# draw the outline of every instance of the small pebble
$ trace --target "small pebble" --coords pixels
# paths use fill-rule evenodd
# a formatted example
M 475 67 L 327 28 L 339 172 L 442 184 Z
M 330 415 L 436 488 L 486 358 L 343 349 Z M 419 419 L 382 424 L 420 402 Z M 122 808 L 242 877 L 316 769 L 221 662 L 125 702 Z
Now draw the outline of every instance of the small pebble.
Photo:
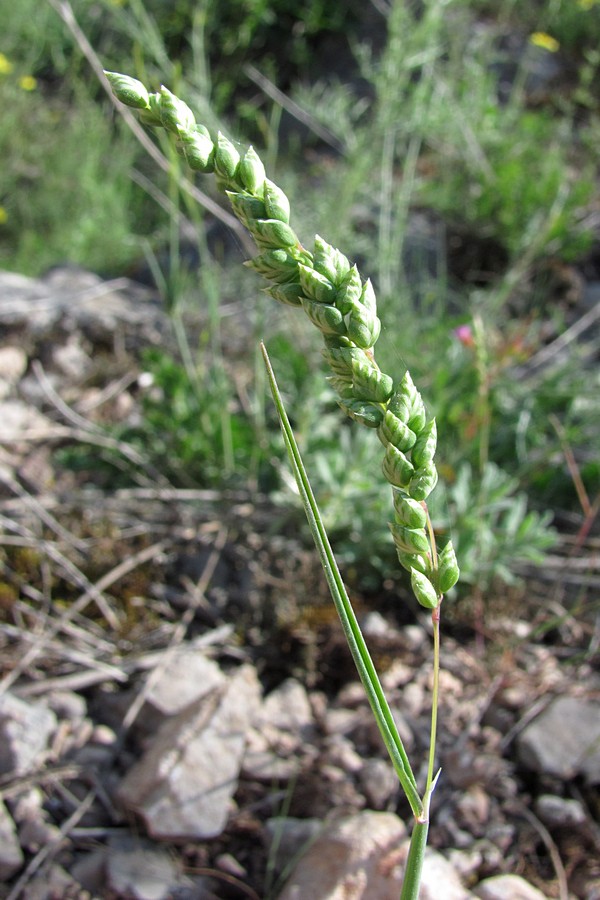
M 576 799 L 565 799 L 555 795 L 545 794 L 538 797 L 535 804 L 535 811 L 542 822 L 549 827 L 572 827 L 579 826 L 585 823 L 587 818 L 584 806 Z

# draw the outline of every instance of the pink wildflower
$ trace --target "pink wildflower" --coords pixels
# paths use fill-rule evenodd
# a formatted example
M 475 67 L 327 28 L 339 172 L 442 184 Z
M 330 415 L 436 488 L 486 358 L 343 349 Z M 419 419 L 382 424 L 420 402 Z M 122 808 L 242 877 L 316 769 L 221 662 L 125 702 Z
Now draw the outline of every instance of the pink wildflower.
M 470 348 L 475 347 L 475 340 L 471 326 L 467 324 L 464 324 L 454 329 L 453 333 L 463 346 Z

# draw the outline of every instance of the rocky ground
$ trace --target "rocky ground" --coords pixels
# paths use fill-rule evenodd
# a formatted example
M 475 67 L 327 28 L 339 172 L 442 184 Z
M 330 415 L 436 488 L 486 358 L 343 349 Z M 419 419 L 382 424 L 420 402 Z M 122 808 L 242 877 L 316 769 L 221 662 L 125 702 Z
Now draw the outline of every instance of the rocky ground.
M 151 293 L 124 279 L 109 282 L 77 269 L 56 269 L 39 281 L 0 272 L 0 793 L 0 897 L 33 898 L 374 898 L 398 897 L 410 816 L 360 688 L 315 560 L 265 498 L 243 492 L 176 490 L 152 471 L 138 486 L 109 491 L 56 465 L 57 448 L 85 444 L 100 454 L 112 444 L 101 424 L 134 416 L 145 381 L 138 362 L 141 348 L 169 340 L 169 324 Z M 439 757 L 442 773 L 435 795 L 423 897 L 432 899 L 600 898 L 600 683 L 597 648 L 598 539 L 588 536 L 582 544 L 567 535 L 542 572 L 530 572 L 525 587 L 500 597 L 479 633 L 454 624 L 444 635 Z M 431 691 L 431 640 L 427 616 L 401 617 L 389 596 L 356 598 L 363 626 L 413 764 L 423 778 Z

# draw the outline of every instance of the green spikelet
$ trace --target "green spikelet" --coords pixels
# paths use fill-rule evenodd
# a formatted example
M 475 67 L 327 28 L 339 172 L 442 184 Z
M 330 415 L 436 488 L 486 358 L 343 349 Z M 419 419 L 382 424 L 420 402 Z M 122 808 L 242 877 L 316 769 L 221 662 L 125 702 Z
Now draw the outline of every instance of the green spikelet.
M 379 407 L 373 404 L 357 400 L 344 401 L 338 399 L 338 403 L 342 410 L 353 420 L 367 427 L 373 428 L 377 428 L 381 421 L 383 414 L 383 410 Z
M 273 285 L 264 289 L 264 292 L 281 303 L 292 306 L 301 307 L 303 298 L 301 285 L 296 282 Z
M 110 83 L 113 93 L 117 99 L 127 106 L 137 109 L 147 109 L 149 106 L 149 94 L 143 83 L 129 76 L 105 70 L 104 74 Z
M 310 320 L 325 334 L 345 334 L 345 325 L 342 315 L 336 307 L 325 303 L 315 301 L 304 297 L 302 300 L 303 307 Z M 304 290 L 304 285 L 301 277 L 301 281 Z
M 348 322 L 348 336 L 360 347 L 367 349 L 371 348 L 376 342 L 380 334 L 381 324 L 377 316 L 353 311 L 350 312 Z
M 349 338 L 360 347 L 368 349 L 374 346 L 380 334 L 381 324 L 376 314 L 376 301 L 371 282 L 367 280 L 363 286 L 358 303 L 349 310 L 347 325 Z
M 187 163 L 192 170 L 207 173 L 214 171 L 215 148 L 213 142 L 210 137 L 205 134 L 205 129 L 199 130 L 201 126 L 196 126 L 193 130 L 189 131 L 178 128 L 178 138 L 177 147 L 183 155 Z
M 412 529 L 424 529 L 427 521 L 427 515 L 424 506 L 418 501 L 408 496 L 404 493 L 400 491 L 394 491 L 393 500 L 396 520 L 399 524 L 404 525 Z
M 420 555 L 412 554 L 407 553 L 397 548 L 397 553 L 398 559 L 403 568 L 410 573 L 414 570 L 430 578 L 431 574 L 431 567 L 428 558 Z
M 460 572 L 454 549 L 450 541 L 441 551 L 438 558 L 438 581 L 439 591 L 443 594 L 450 590 L 458 581 L 460 576 Z
M 332 283 L 323 275 L 316 271 L 311 267 L 304 265 L 300 265 L 300 281 L 307 297 L 316 302 L 333 305 L 336 292 Z
M 327 376 L 327 381 L 338 396 L 338 398 L 346 402 L 355 401 L 354 388 L 351 380 L 338 375 Z
M 266 175 L 264 166 L 258 155 L 251 145 L 239 163 L 238 176 L 245 189 L 252 194 L 257 195 L 264 190 L 265 179 Z
M 391 443 L 398 449 L 407 454 L 414 445 L 417 439 L 416 434 L 399 418 L 391 412 L 389 408 L 386 411 L 379 433 L 383 444 Z
M 353 377 L 353 365 L 355 362 L 368 365 L 372 362 L 362 349 L 351 345 L 346 347 L 338 347 L 329 345 L 322 353 L 334 373 L 351 378 Z
M 437 469 L 432 461 L 415 471 L 408 485 L 408 492 L 413 499 L 420 501 L 425 501 L 437 483 L 438 477 Z
M 362 284 L 360 275 L 355 264 L 347 273 L 342 280 L 339 286 L 336 294 L 335 303 L 344 315 L 348 314 L 352 310 L 358 308 L 362 292 Z
M 267 179 L 265 179 L 264 186 L 264 200 L 266 212 L 268 217 L 289 224 L 290 218 L 290 204 L 288 199 L 284 192 L 276 185 Z
M 228 197 L 235 213 L 238 218 L 245 226 L 249 228 L 250 223 L 258 219 L 265 219 L 269 218 L 267 211 L 265 202 L 257 197 L 251 196 L 244 192 L 225 191 Z
M 159 113 L 162 126 L 177 136 L 180 131 L 192 131 L 195 127 L 195 119 L 191 110 L 186 104 L 173 94 L 166 87 L 161 86 L 159 97 Z
M 268 250 L 251 259 L 244 264 L 266 278 L 279 284 L 290 282 L 298 282 L 299 276 L 299 272 L 298 261 L 289 253 L 284 250 L 276 249 L 278 250 Z
M 142 124 L 152 127 L 164 127 L 160 115 L 160 94 L 157 92 L 149 94 L 149 104 L 147 109 L 140 110 L 139 114 L 139 118 Z
M 437 444 L 437 430 L 435 417 L 428 422 L 418 431 L 416 441 L 412 449 L 412 453 L 411 458 L 414 465 L 418 468 L 422 468 L 433 460 Z M 414 421 L 412 416 L 408 424 Z
M 382 466 L 384 477 L 393 486 L 402 488 L 406 488 L 409 484 L 415 472 L 414 467 L 405 454 L 396 448 L 391 443 L 387 446 Z
M 404 553 L 418 555 L 426 555 L 429 551 L 429 543 L 424 529 L 412 529 L 396 523 L 389 523 L 389 527 L 391 531 L 396 547 Z
M 415 387 L 409 372 L 407 370 L 393 393 L 388 405 L 388 409 L 398 418 L 407 425 L 409 421 L 414 404 L 418 402 L 419 394 Z
M 338 289 L 350 270 L 350 264 L 347 258 L 339 251 L 326 242 L 316 234 L 313 257 L 315 270 L 320 274 L 324 276 Z
M 290 226 L 276 219 L 256 219 L 248 222 L 248 228 L 260 249 L 273 249 L 294 247 L 299 243 L 296 235 Z
M 235 177 L 240 160 L 240 156 L 234 145 L 219 131 L 217 139 L 215 158 L 215 172 L 226 184 L 230 182 L 235 183 Z
M 415 569 L 411 570 L 411 585 L 416 598 L 422 607 L 432 610 L 439 606 L 440 599 L 431 581 L 423 574 Z
M 367 364 L 359 360 L 354 359 L 352 362 L 352 372 L 355 397 L 358 399 L 367 400 L 380 403 L 384 403 L 390 397 L 393 387 L 393 381 L 391 377 L 383 373 L 376 367 L 372 364 Z

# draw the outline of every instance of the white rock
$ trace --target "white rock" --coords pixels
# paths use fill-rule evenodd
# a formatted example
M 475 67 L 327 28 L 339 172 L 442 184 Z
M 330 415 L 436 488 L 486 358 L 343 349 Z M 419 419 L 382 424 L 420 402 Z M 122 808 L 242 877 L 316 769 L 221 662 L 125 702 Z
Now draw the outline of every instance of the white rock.
M 42 790 L 39 786 L 35 785 L 20 792 L 18 796 L 11 805 L 12 813 L 14 821 L 19 825 L 30 819 L 40 818 L 43 814 L 43 805 L 45 800 L 45 796 Z
M 300 818 L 279 816 L 267 820 L 265 827 L 267 838 L 270 846 L 269 853 L 278 869 L 283 870 L 298 858 L 299 854 L 306 852 L 313 842 L 323 830 L 323 824 L 321 820 L 314 818 Z
M 550 827 L 574 827 L 583 825 L 587 819 L 586 811 L 581 803 L 575 799 L 566 799 L 555 795 L 543 794 L 536 799 L 535 808 L 536 813 L 543 823 Z
M 21 847 L 33 853 L 37 852 L 42 846 L 50 845 L 60 839 L 59 827 L 49 821 L 48 814 L 44 808 L 44 804 L 47 798 L 39 786 L 33 786 L 19 794 L 16 800 L 11 805 L 12 814 L 14 821 L 18 827 L 18 834 Z
M 306 900 L 312 898 L 323 900 L 366 900 L 371 897 L 380 900 L 397 900 L 401 884 L 401 868 L 400 864 L 401 846 L 406 834 L 404 823 L 393 813 L 362 812 L 357 815 L 338 820 L 327 826 L 298 863 L 278 900 Z
M 47 821 L 42 812 L 40 816 L 36 818 L 29 818 L 23 821 L 19 829 L 19 839 L 21 846 L 32 853 L 38 852 L 41 848 L 54 843 L 58 844 L 60 840 L 60 829 L 55 825 Z
M 507 874 L 495 876 L 484 879 L 474 890 L 474 895 L 482 900 L 549 900 L 546 896 L 519 876 Z
M 254 727 L 248 735 L 248 744 L 243 763 L 244 772 L 253 778 L 261 780 L 288 779 L 294 775 L 298 768 L 299 750 L 310 748 L 314 727 L 313 714 L 308 695 L 304 687 L 297 680 L 289 678 L 269 694 L 264 701 Z
M 95 850 L 87 850 L 76 857 L 75 861 L 70 867 L 70 873 L 78 884 L 93 896 L 99 897 L 106 886 L 106 863 L 109 851 L 107 846 L 102 846 Z
M 347 708 L 335 708 L 326 710 L 323 726 L 326 734 L 332 735 L 337 734 L 347 735 L 353 731 L 363 723 L 365 716 L 361 710 L 355 710 Z
M 465 889 L 457 872 L 449 861 L 440 853 L 428 847 L 425 854 L 420 892 L 419 896 L 420 900 L 469 900 L 473 897 L 472 893 Z M 409 843 L 407 840 L 404 846 L 407 855 Z
M 23 864 L 24 860 L 16 832 L 15 824 L 2 801 L 0 799 L 0 880 L 6 880 L 16 873 L 20 869 Z
M 361 708 L 365 706 L 365 689 L 361 682 L 359 680 L 346 683 L 339 691 L 336 700 L 336 708 L 343 710 L 347 710 Z
M 207 838 L 216 836 L 224 829 L 230 809 L 231 799 L 236 789 L 247 732 L 258 711 L 260 699 L 260 686 L 254 668 L 248 665 L 240 668 L 229 680 L 223 691 L 194 703 L 177 716 L 165 722 L 145 755 L 127 774 L 118 791 L 121 802 L 130 810 L 142 815 L 150 834 L 156 837 L 173 838 Z
M 52 421 L 33 407 L 16 398 L 0 402 L 0 420 L 2 424 L 2 436 L 4 441 L 18 441 L 23 437 L 23 432 L 34 431 L 50 431 L 55 427 Z
M 49 693 L 47 699 L 48 707 L 60 718 L 65 718 L 71 721 L 79 721 L 86 717 L 87 711 L 87 705 L 86 701 L 81 695 L 71 691 L 64 691 L 56 690 Z
M 327 825 L 298 863 L 278 900 L 304 900 L 308 898 L 323 900 L 396 900 L 400 895 L 404 868 L 410 843 L 404 823 L 394 814 L 368 811 L 337 820 Z M 445 858 L 435 851 L 427 849 L 421 885 L 420 900 L 469 900 L 474 896 L 463 887 L 456 872 Z
M 312 710 L 307 692 L 303 685 L 293 678 L 289 678 L 273 691 L 265 698 L 259 720 L 261 722 L 275 725 L 279 729 L 291 732 L 297 732 L 302 736 L 311 731 L 314 725 Z
M 90 743 L 103 747 L 113 747 L 117 741 L 117 735 L 115 731 L 106 724 L 99 724 L 94 726 L 89 737 Z
M 571 778 L 581 773 L 589 784 L 600 784 L 600 704 L 571 697 L 558 697 L 537 717 L 525 728 L 517 740 L 518 751 L 522 762 L 534 771 L 563 778 Z
M 56 718 L 53 712 L 41 704 L 27 703 L 8 692 L 0 696 L 0 774 L 22 775 L 30 771 L 43 762 L 49 739 L 56 727 Z
M 71 335 L 64 345 L 57 344 L 53 349 L 52 354 L 52 360 L 55 366 L 61 374 L 73 381 L 79 381 L 83 380 L 92 367 L 92 360 L 81 345 L 81 340 L 79 335 Z
M 381 810 L 385 808 L 391 799 L 399 790 L 398 778 L 390 761 L 378 758 L 372 758 L 365 761 L 359 775 L 360 786 L 371 809 Z
M 225 676 L 217 664 L 207 658 L 197 649 L 187 646 L 182 646 L 170 658 L 168 663 L 160 675 L 159 680 L 153 683 L 145 702 L 163 717 L 177 715 L 193 703 L 224 684 Z
M 371 611 L 362 617 L 360 624 L 362 633 L 364 637 L 373 639 L 380 638 L 385 638 L 397 632 L 389 622 L 384 618 L 382 614 L 376 611 Z
M 0 400 L 2 400 L 10 394 L 27 368 L 27 356 L 22 348 L 10 345 L 4 347 L 0 347 Z
M 352 741 L 340 734 L 334 734 L 329 737 L 326 742 L 326 753 L 328 762 L 340 768 L 346 773 L 354 775 L 359 773 L 363 767 L 365 762 L 363 758 L 357 751 Z
M 427 632 L 422 626 L 414 624 L 403 627 L 402 632 L 410 649 L 415 651 L 420 649 L 429 639 Z
M 79 886 L 65 869 L 56 863 L 43 867 L 43 871 L 30 880 L 25 889 L 19 896 L 28 900 L 46 900 L 78 896 Z
M 448 852 L 448 859 L 457 874 L 465 881 L 473 881 L 472 876 L 481 868 L 483 860 L 483 855 L 479 848 L 475 845 L 466 850 L 452 850 Z
M 0 328 L 23 331 L 33 340 L 50 340 L 58 333 L 71 333 L 78 329 L 93 340 L 112 338 L 117 334 L 157 344 L 166 330 L 166 318 L 153 293 L 126 279 L 106 282 L 96 274 L 74 267 L 54 268 L 41 279 L 29 278 L 19 274 L 0 270 Z
M 178 873 L 171 855 L 168 851 L 148 841 L 129 835 L 119 835 L 110 839 L 106 865 L 106 874 L 108 886 L 120 896 L 130 897 L 134 900 L 165 900 L 169 897 L 178 879 Z
M 27 368 L 27 356 L 25 352 L 20 346 L 8 345 L 0 348 L 0 379 L 11 385 L 17 384 Z

